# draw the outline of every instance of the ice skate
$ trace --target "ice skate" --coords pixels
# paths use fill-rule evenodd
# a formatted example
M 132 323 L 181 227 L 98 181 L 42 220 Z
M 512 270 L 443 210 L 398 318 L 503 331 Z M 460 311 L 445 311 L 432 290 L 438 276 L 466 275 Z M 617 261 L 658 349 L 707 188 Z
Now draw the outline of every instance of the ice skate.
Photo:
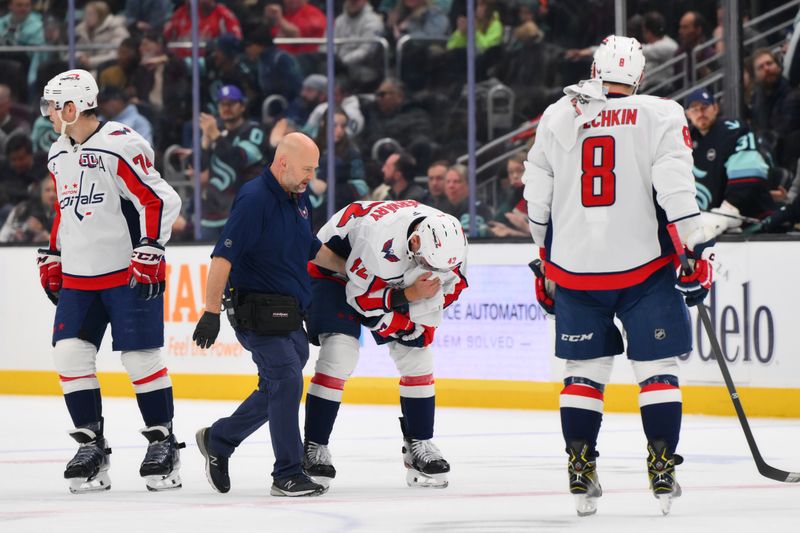
M 206 476 L 208 481 L 214 490 L 221 493 L 227 493 L 230 489 L 230 481 L 228 469 L 228 457 L 213 453 L 209 447 L 209 427 L 199 429 L 196 433 L 196 441 L 200 452 L 203 456 L 205 460 L 205 466 Z
M 404 436 L 404 442 L 402 448 L 403 458 L 407 473 L 406 479 L 408 486 L 413 487 L 445 488 L 449 485 L 448 476 L 450 465 L 443 457 L 439 449 L 430 439 L 424 440 L 413 439 L 407 435 L 404 417 L 399 417 L 402 431 Z
M 669 515 L 673 499 L 681 496 L 682 490 L 676 479 L 675 472 L 675 466 L 683 463 L 683 459 L 680 455 L 667 453 L 667 443 L 659 439 L 648 444 L 648 455 L 647 464 L 650 487 L 654 495 L 658 499 L 663 516 Z
M 305 441 L 304 446 L 303 467 L 306 473 L 313 478 L 313 480 L 325 487 L 326 489 L 330 486 L 331 480 L 335 478 L 336 474 L 336 470 L 332 464 L 332 458 L 327 445 L 318 444 L 311 441 Z
M 568 465 L 570 492 L 574 495 L 577 514 L 582 517 L 595 514 L 597 510 L 597 500 L 602 494 L 602 490 L 596 470 L 596 452 L 590 452 L 588 444 L 584 440 L 571 441 L 566 450 L 569 456 Z
M 69 435 L 79 443 L 79 448 L 75 456 L 66 465 L 64 476 L 69 482 L 69 491 L 74 494 L 108 490 L 112 487 L 108 473 L 110 465 L 109 456 L 111 452 L 107 442 L 102 436 L 102 422 L 70 431 Z
M 298 497 L 307 496 L 318 496 L 327 492 L 327 488 L 316 482 L 304 473 L 289 477 L 280 479 L 275 479 L 269 493 L 273 496 Z
M 145 480 L 148 491 L 160 491 L 180 488 L 182 485 L 179 473 L 180 465 L 179 449 L 185 447 L 185 443 L 178 443 L 176 438 L 166 426 L 153 426 L 139 430 L 149 442 L 148 448 L 144 459 L 141 465 L 139 473 Z

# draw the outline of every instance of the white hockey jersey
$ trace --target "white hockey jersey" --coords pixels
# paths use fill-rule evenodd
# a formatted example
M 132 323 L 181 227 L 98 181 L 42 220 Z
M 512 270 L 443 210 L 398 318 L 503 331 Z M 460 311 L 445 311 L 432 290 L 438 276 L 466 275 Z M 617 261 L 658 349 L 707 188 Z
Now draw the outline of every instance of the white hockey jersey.
M 576 98 L 570 89 L 580 90 L 581 86 L 571 86 L 560 100 L 546 109 L 538 127 L 535 144 L 528 154 L 523 179 L 533 240 L 542 249 L 548 277 L 565 288 L 588 290 L 620 289 L 640 283 L 657 270 L 673 260 L 675 254 L 665 229 L 668 222 L 678 222 L 678 228 L 684 240 L 692 228 L 699 227 L 699 215 L 692 172 L 692 144 L 683 110 L 676 102 L 645 95 Z
M 375 317 L 393 312 L 392 295 L 395 290 L 401 290 L 411 285 L 421 275 L 427 271 L 417 265 L 408 252 L 409 229 L 413 222 L 427 216 L 442 212 L 413 200 L 377 202 L 353 202 L 338 212 L 318 231 L 318 239 L 339 251 L 343 245 L 332 242 L 340 239 L 350 250 L 346 263 L 347 278 L 346 291 L 348 303 L 361 314 L 368 317 Z M 411 321 L 429 326 L 438 326 L 442 318 L 442 310 L 456 300 L 467 283 L 460 266 L 446 273 L 433 272 L 442 281 L 442 289 L 434 297 L 409 304 L 409 313 Z
M 162 179 L 153 165 L 154 153 L 149 143 L 129 127 L 117 122 L 106 122 L 80 146 L 63 136 L 53 143 L 49 153 L 48 168 L 57 190 L 56 216 L 51 233 L 50 248 L 61 251 L 64 288 L 99 290 L 128 284 L 127 272 L 134 243 L 144 236 L 153 239 L 163 246 L 169 240 L 172 225 L 180 211 L 181 201 L 174 189 Z

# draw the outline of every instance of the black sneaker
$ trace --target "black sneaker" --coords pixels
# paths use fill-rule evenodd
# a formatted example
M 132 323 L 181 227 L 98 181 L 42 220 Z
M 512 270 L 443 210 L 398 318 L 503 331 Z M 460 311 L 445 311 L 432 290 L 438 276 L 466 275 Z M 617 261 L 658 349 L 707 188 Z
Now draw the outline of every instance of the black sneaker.
M 317 496 L 325 493 L 328 489 L 321 484 L 314 482 L 306 473 L 301 473 L 296 475 L 280 479 L 275 479 L 272 485 L 270 492 L 271 496 L 286 496 L 290 497 L 313 496 Z
M 200 452 L 205 459 L 205 466 L 206 476 L 208 481 L 214 490 L 221 493 L 227 493 L 230 489 L 230 481 L 228 469 L 228 457 L 215 454 L 208 447 L 210 428 L 206 427 L 196 431 L 196 441 Z
M 574 495 L 576 508 L 578 516 L 588 516 L 596 513 L 597 507 L 597 500 L 602 494 L 602 490 L 596 470 L 596 461 L 597 453 L 589 449 L 588 443 L 583 440 L 570 441 L 566 451 L 569 456 L 568 463 L 569 485 L 570 492 Z
M 667 515 L 671 508 L 671 500 L 681 496 L 682 490 L 676 479 L 675 466 L 684 463 L 681 455 L 669 453 L 666 442 L 662 440 L 656 440 L 647 444 L 648 453 L 647 466 L 650 487 L 654 495 L 659 501 L 663 515 Z

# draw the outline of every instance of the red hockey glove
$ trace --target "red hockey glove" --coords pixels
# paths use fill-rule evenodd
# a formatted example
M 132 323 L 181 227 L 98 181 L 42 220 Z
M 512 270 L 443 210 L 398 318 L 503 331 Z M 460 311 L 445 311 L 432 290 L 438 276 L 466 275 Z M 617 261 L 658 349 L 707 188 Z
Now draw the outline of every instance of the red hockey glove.
M 129 278 L 129 287 L 133 288 L 139 287 L 138 297 L 142 299 L 149 300 L 157 297 L 165 291 L 166 265 L 164 258 L 164 248 L 155 241 L 151 239 L 144 238 L 133 250 L 131 257 L 131 263 L 128 270 Z
M 682 293 L 688 307 L 694 306 L 704 301 L 710 289 L 713 282 L 713 265 L 715 257 L 715 252 L 713 247 L 715 243 L 714 238 L 710 240 L 694 245 L 691 250 L 687 250 L 687 258 L 689 258 L 689 264 L 694 263 L 692 272 L 688 274 L 679 271 L 679 278 L 675 286 L 678 291 Z
M 542 261 L 537 259 L 528 264 L 535 276 L 535 292 L 537 301 L 547 316 L 550 318 L 555 318 L 555 302 L 554 298 L 555 292 L 555 287 L 554 283 L 546 278 L 542 268 Z
M 61 262 L 60 252 L 56 250 L 44 249 L 38 249 L 37 264 L 39 268 L 40 281 L 47 296 L 54 304 L 58 304 L 58 296 L 61 289 L 63 280 Z
M 405 345 L 420 347 L 426 347 L 433 343 L 436 328 L 434 327 L 420 324 L 414 324 L 413 330 L 405 334 L 398 335 Z

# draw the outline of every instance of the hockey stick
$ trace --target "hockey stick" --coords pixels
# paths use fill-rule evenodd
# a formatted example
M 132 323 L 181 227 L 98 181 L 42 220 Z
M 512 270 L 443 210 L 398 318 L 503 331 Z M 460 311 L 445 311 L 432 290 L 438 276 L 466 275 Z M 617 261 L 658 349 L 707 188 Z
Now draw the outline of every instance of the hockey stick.
M 736 215 L 731 213 L 726 213 L 718 211 L 708 211 L 709 214 L 720 216 L 737 220 L 751 224 L 758 224 L 762 222 L 761 220 L 757 218 L 740 215 Z
M 750 450 L 760 474 L 766 477 L 780 482 L 795 483 L 800 482 L 800 472 L 787 472 L 768 465 L 764 460 L 757 446 L 742 405 L 725 360 L 706 307 L 701 301 L 697 306 L 698 312 L 711 345 L 713 354 L 718 364 L 741 426 L 744 432 Z M 668 224 L 667 228 L 673 244 L 680 260 L 681 266 L 684 273 L 688 273 L 692 271 L 685 253 L 684 248 L 674 224 Z

